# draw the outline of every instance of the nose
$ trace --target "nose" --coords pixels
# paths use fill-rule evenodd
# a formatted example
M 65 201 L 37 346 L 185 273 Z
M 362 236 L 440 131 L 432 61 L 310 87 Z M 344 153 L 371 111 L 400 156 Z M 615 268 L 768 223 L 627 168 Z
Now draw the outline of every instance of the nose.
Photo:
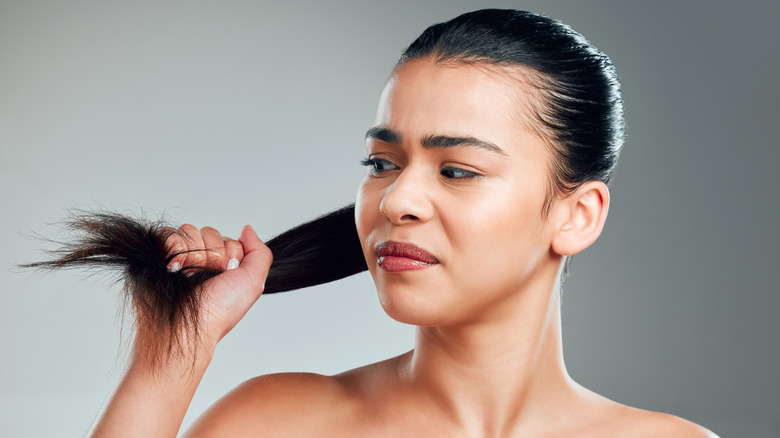
M 433 208 L 429 194 L 428 185 L 423 175 L 407 167 L 387 189 L 380 204 L 380 212 L 396 225 L 419 223 L 428 221 L 433 216 Z

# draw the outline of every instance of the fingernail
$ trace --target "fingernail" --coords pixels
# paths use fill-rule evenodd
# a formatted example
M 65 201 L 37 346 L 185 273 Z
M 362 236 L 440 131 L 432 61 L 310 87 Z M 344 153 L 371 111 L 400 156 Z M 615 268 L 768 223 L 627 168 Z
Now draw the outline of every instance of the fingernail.
M 239 260 L 236 258 L 230 258 L 227 263 L 227 270 L 231 270 L 236 268 L 239 267 Z
M 179 262 L 174 262 L 174 263 L 170 265 L 169 270 L 171 272 L 178 272 L 181 268 L 181 266 Z

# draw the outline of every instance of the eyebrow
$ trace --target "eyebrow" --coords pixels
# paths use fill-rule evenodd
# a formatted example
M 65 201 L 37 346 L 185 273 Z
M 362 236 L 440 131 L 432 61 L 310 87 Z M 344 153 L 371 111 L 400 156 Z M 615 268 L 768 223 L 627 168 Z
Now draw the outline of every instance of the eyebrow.
M 367 139 L 371 138 L 388 143 L 399 144 L 402 142 L 402 137 L 399 133 L 388 128 L 380 126 L 376 127 L 372 127 L 366 132 L 365 137 Z
M 424 148 L 435 148 L 466 147 L 480 149 L 506 156 L 506 152 L 495 144 L 469 136 L 430 135 L 423 138 L 421 143 Z M 391 129 L 380 126 L 370 128 L 365 135 L 366 139 L 371 138 L 388 143 L 397 144 L 402 144 L 402 137 L 400 133 Z

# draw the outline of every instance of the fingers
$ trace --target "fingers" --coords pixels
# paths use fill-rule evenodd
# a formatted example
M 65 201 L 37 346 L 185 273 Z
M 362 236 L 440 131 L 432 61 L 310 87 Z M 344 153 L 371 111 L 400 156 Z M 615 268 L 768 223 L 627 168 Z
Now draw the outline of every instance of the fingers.
M 223 239 L 225 250 L 225 256 L 227 260 L 226 269 L 234 269 L 239 266 L 244 257 L 244 250 L 243 246 L 239 241 L 232 239 L 223 237 Z
M 199 251 L 204 257 L 204 265 L 210 268 L 224 270 L 226 267 L 226 263 L 224 242 L 221 234 L 215 229 L 209 226 L 201 228 L 200 233 L 203 240 L 205 251 Z
M 190 240 L 182 230 L 166 227 L 165 231 L 170 233 L 170 234 L 166 241 L 167 251 L 169 255 L 176 255 L 168 262 L 168 270 L 172 272 L 177 272 L 186 265 L 189 247 L 188 243 Z
M 250 275 L 253 289 L 262 292 L 273 258 L 271 251 L 259 238 L 251 226 L 247 225 L 243 229 L 240 236 L 239 241 L 243 246 L 244 252 L 244 258 L 241 264 L 241 268 L 245 268 Z
M 240 235 L 239 240 L 245 248 L 246 253 L 261 250 L 268 250 L 270 254 L 270 251 L 264 243 L 259 238 L 254 230 L 250 225 L 246 225 L 242 230 Z
M 186 253 L 181 254 L 182 258 L 180 263 L 182 268 L 193 266 L 201 266 L 205 265 L 206 255 L 204 251 L 204 242 L 199 230 L 194 226 L 190 224 L 185 224 L 180 227 L 178 232 L 186 249 L 185 248 Z
M 198 267 L 224 270 L 237 267 L 244 258 L 244 250 L 242 244 L 238 241 L 224 237 L 215 229 L 211 227 L 205 227 L 200 230 L 191 224 L 184 224 L 178 230 L 174 230 L 167 242 L 169 254 L 178 254 L 168 263 L 168 269 L 174 272 L 181 269 Z

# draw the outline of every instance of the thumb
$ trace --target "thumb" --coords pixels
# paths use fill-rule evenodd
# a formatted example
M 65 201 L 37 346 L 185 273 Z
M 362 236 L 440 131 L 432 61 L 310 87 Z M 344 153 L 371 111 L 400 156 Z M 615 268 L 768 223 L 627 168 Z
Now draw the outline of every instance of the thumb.
M 253 289 L 262 291 L 273 259 L 273 256 L 270 250 L 260 239 L 250 225 L 246 225 L 240 234 L 239 241 L 242 245 L 244 249 L 244 256 L 239 268 L 245 270 L 250 277 Z

